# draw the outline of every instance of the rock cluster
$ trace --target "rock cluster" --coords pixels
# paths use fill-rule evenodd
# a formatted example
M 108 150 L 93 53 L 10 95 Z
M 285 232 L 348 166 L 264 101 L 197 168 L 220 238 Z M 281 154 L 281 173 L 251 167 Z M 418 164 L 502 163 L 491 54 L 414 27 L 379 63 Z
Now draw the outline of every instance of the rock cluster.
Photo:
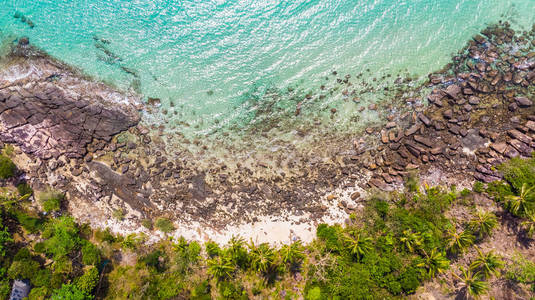
M 82 157 L 87 153 L 86 146 L 94 140 L 110 141 L 112 136 L 137 124 L 139 118 L 137 110 L 133 105 L 140 102 L 134 96 L 122 94 L 101 83 L 96 82 L 84 77 L 72 69 L 35 50 L 26 43 L 20 44 L 4 62 L 4 66 L 0 72 L 0 140 L 20 146 L 23 151 L 45 159 L 62 155 L 70 157 Z
M 516 36 L 506 23 L 490 27 L 474 38 L 447 68 L 429 76 L 425 97 L 414 97 L 426 88 L 419 86 L 399 90 L 392 102 L 372 105 L 368 108 L 379 115 L 389 114 L 385 122 L 365 129 L 356 138 L 353 131 L 346 136 L 338 133 L 316 139 L 309 146 L 319 148 L 327 146 L 338 149 L 328 158 L 311 155 L 307 148 L 302 152 L 294 151 L 294 145 L 284 145 L 291 154 L 284 158 L 278 157 L 255 161 L 256 165 L 246 165 L 241 161 L 204 161 L 203 153 L 213 150 L 202 145 L 195 154 L 181 148 L 176 154 L 165 142 L 167 136 L 162 127 L 137 124 L 137 114 L 129 97 L 116 94 L 108 88 L 89 82 L 48 60 L 38 57 L 30 58 L 33 64 L 52 71 L 29 72 L 26 59 L 15 63 L 0 75 L 3 112 L 0 116 L 1 139 L 16 143 L 26 152 L 37 157 L 34 168 L 30 168 L 31 177 L 69 191 L 71 195 L 90 203 L 91 207 L 102 207 L 109 216 L 112 209 L 127 206 L 134 211 L 126 217 L 138 220 L 159 215 L 186 222 L 196 222 L 219 229 L 234 222 L 255 222 L 257 215 L 282 216 L 287 215 L 298 216 L 307 222 L 330 213 L 329 208 L 338 207 L 349 212 L 358 208 L 361 196 L 356 187 L 364 188 L 370 186 L 385 190 L 396 189 L 414 169 L 424 176 L 436 169 L 456 179 L 491 181 L 501 177 L 493 167 L 509 157 L 529 156 L 535 147 L 535 109 L 533 92 L 535 68 L 532 42 L 535 31 Z M 348 191 L 345 198 L 334 195 L 335 188 Z M 341 86 L 348 87 L 351 83 L 347 77 L 338 81 Z M 33 143 L 43 134 L 45 142 Z M 42 118 L 41 108 L 46 107 L 46 118 Z M 333 194 L 321 200 L 319 194 Z M 150 102 L 157 107 L 159 101 L 155 98 Z M 11 74 L 31 74 L 18 78 Z M 331 110 L 330 116 L 339 115 L 338 111 Z M 51 124 L 61 125 L 56 130 Z M 261 129 L 250 134 L 261 134 Z
M 402 181 L 410 169 L 420 169 L 424 172 L 432 167 L 439 168 L 450 174 L 457 174 L 462 177 L 471 176 L 480 181 L 488 182 L 499 179 L 501 175 L 492 167 L 511 157 L 529 157 L 535 148 L 535 109 L 533 102 L 532 88 L 535 84 L 535 53 L 530 42 L 535 32 L 526 33 L 518 37 L 507 24 L 488 27 L 481 35 L 477 35 L 447 69 L 440 73 L 430 74 L 429 81 L 432 91 L 427 97 L 429 106 L 399 117 L 398 126 L 393 128 L 387 124 L 380 133 L 381 140 L 385 145 L 379 148 L 379 154 L 368 168 L 375 173 L 369 184 L 382 189 L 389 189 L 389 185 Z

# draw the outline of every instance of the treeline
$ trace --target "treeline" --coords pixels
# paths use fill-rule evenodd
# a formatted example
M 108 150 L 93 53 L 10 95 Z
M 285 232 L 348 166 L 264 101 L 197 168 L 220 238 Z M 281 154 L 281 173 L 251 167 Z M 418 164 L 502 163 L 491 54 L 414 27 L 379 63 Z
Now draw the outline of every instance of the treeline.
M 477 246 L 489 241 L 505 217 L 514 219 L 519 237 L 531 245 L 535 229 L 535 159 L 513 159 L 500 167 L 505 180 L 489 184 L 475 183 L 472 190 L 457 190 L 455 186 L 448 188 L 421 186 L 416 176 L 408 181 L 404 192 L 375 193 L 367 202 L 364 210 L 352 215 L 345 225 L 318 225 L 316 239 L 307 246 L 298 241 L 277 248 L 267 244 L 256 244 L 235 236 L 225 247 L 209 241 L 203 245 L 193 241 L 167 239 L 148 247 L 145 235 L 116 236 L 108 230 L 92 230 L 89 226 L 77 223 L 62 210 L 63 194 L 49 190 L 35 194 L 27 184 L 16 181 L 16 168 L 9 158 L 10 153 L 5 151 L 0 157 L 0 177 L 4 182 L 0 198 L 0 299 L 7 299 L 14 279 L 27 279 L 32 287 L 29 299 L 170 299 L 174 298 L 197 299 L 242 299 L 257 298 L 294 299 L 381 299 L 400 298 L 413 293 L 428 280 L 448 275 L 463 288 L 450 291 L 478 298 L 489 291 L 489 282 L 501 277 L 535 296 L 535 263 L 518 254 L 514 256 L 513 263 L 493 251 L 483 251 Z M 504 207 L 506 213 L 497 215 L 474 204 L 474 197 L 490 197 Z M 160 218 L 156 225 L 162 232 L 172 228 L 172 223 Z M 36 202 L 42 210 L 34 209 Z

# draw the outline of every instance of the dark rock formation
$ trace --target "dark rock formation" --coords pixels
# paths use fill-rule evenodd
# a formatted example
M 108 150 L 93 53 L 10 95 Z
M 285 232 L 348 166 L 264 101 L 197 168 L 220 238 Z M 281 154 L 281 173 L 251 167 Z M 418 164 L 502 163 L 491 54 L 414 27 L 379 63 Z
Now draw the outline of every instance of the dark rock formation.
M 135 105 L 140 102 L 135 96 L 122 94 L 101 83 L 96 82 L 84 77 L 74 70 L 58 62 L 28 45 L 20 43 L 5 60 L 0 75 L 0 141 L 18 144 L 24 152 L 43 158 L 57 157 L 63 154 L 69 157 L 82 157 L 87 153 L 86 146 L 95 139 L 109 141 L 112 136 L 137 124 L 139 117 Z

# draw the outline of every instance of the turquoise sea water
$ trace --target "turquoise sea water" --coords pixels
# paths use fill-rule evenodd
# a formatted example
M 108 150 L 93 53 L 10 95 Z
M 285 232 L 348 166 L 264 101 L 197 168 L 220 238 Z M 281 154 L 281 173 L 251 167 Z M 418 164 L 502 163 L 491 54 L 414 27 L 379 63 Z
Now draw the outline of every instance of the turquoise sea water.
M 296 94 L 286 95 L 287 87 L 305 92 L 317 90 L 336 69 L 339 75 L 364 73 L 364 81 L 391 73 L 391 82 L 400 74 L 420 77 L 443 66 L 457 50 L 463 47 L 467 40 L 488 24 L 507 19 L 516 29 L 528 29 L 535 21 L 535 0 L 405 0 L 304 0 L 282 1 L 255 0 L 229 1 L 215 0 L 197 1 L 145 0 L 123 1 L 56 0 L 52 1 L 2 1 L 0 13 L 0 32 L 2 39 L 12 40 L 19 36 L 29 36 L 31 42 L 56 57 L 80 68 L 89 74 L 125 89 L 132 88 L 149 97 L 162 98 L 162 110 L 168 110 L 167 115 L 156 113 L 148 118 L 189 135 L 206 134 L 230 124 L 245 125 L 266 119 L 258 115 L 258 110 L 276 113 L 263 107 L 264 102 L 279 102 L 279 112 L 285 105 L 294 110 Z M 335 92 L 324 102 L 334 107 L 340 106 Z

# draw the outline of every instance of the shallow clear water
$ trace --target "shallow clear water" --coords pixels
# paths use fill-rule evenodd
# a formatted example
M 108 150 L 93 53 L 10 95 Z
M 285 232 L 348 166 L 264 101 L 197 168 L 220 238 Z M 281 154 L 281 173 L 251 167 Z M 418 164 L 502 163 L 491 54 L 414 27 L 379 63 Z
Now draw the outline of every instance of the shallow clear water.
M 417 0 L 405 1 L 383 0 L 361 0 L 225 1 L 173 1 L 169 0 L 105 1 L 74 1 L 68 0 L 26 1 L 1 1 L 0 29 L 3 39 L 26 35 L 34 45 L 98 78 L 111 82 L 124 89 L 133 88 L 147 97 L 158 97 L 169 111 L 168 115 L 156 114 L 154 120 L 177 128 L 187 135 L 203 134 L 228 124 L 244 125 L 265 120 L 256 113 L 265 101 L 278 102 L 278 110 L 268 110 L 267 115 L 286 107 L 295 109 L 295 94 L 285 96 L 284 92 L 289 86 L 304 92 L 317 90 L 334 69 L 341 75 L 364 73 L 364 79 L 372 82 L 372 78 L 391 74 L 391 82 L 400 74 L 423 76 L 447 63 L 452 54 L 462 47 L 468 39 L 488 24 L 502 19 L 510 21 L 517 28 L 530 28 L 535 21 L 535 0 L 505 0 Z M 324 101 L 334 107 L 340 106 L 335 95 Z M 24 19 L 34 22 L 32 27 Z

